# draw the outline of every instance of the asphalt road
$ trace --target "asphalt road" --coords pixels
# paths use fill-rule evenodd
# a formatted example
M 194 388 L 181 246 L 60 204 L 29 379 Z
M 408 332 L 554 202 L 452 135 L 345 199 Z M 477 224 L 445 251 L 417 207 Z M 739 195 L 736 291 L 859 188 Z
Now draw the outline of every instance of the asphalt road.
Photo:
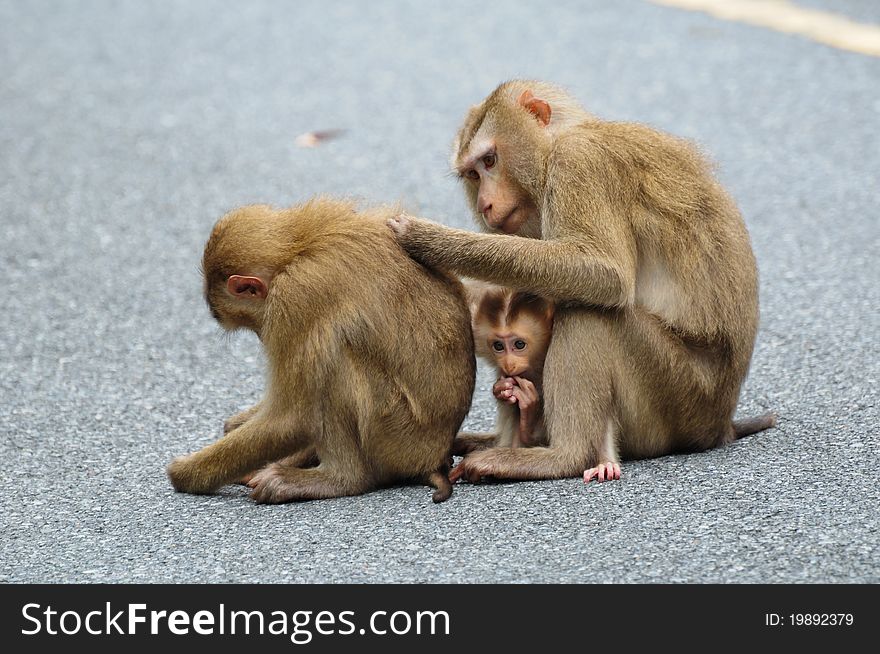
M 880 582 L 878 436 L 880 253 L 880 59 L 844 52 L 797 37 L 641 2 L 446 3 L 227 2 L 0 2 L 0 341 L 0 582 Z M 456 182 L 446 172 L 451 136 L 466 110 L 502 80 L 519 76 L 551 79 L 568 87 L 600 117 L 641 121 L 695 140 L 717 161 L 720 177 L 739 202 L 748 223 L 761 272 L 762 325 L 739 415 L 777 410 L 780 427 L 717 451 L 625 463 L 622 481 L 585 487 L 580 480 L 457 486 L 451 500 L 435 507 L 425 486 L 397 487 L 353 498 L 277 506 L 256 506 L 238 486 L 204 498 L 175 494 L 164 474 L 168 460 L 217 439 L 223 418 L 257 400 L 263 387 L 263 358 L 252 335 L 223 337 L 204 307 L 198 263 L 212 223 L 229 208 L 251 202 L 291 205 L 318 193 L 354 196 L 369 202 L 400 201 L 412 211 L 460 227 L 472 225 Z M 489 378 L 483 369 L 468 428 L 488 429 L 494 420 Z M 296 135 L 320 128 L 346 128 L 346 136 L 312 150 L 296 148 Z M 880 21 L 880 11 L 861 4 L 856 19 Z

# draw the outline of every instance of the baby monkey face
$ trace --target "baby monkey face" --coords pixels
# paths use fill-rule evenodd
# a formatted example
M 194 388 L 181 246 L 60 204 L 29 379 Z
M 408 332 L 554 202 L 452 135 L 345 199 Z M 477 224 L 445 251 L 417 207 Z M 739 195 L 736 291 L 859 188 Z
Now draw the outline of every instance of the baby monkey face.
M 531 355 L 535 348 L 531 348 L 528 337 L 518 334 L 496 334 L 489 339 L 489 347 L 495 357 L 496 365 L 502 375 L 507 377 L 526 376 L 536 367 L 531 359 Z
M 552 332 L 554 307 L 551 301 L 529 293 L 502 287 L 484 286 L 471 291 L 473 319 L 472 324 L 477 354 L 497 368 L 500 377 L 520 377 L 539 384 Z

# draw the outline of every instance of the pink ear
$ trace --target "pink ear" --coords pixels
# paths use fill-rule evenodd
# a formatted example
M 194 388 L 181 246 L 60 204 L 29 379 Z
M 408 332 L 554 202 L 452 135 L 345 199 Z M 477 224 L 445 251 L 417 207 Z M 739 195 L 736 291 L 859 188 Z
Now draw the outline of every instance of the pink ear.
M 544 100 L 535 97 L 530 90 L 526 90 L 520 96 L 518 102 L 522 106 L 537 118 L 538 121 L 544 126 L 549 125 L 551 114 L 551 108 L 548 102 Z
M 248 276 L 232 275 L 227 279 L 227 289 L 229 293 L 237 297 L 244 298 L 252 298 L 265 299 L 268 293 L 268 288 L 265 282 L 259 277 Z

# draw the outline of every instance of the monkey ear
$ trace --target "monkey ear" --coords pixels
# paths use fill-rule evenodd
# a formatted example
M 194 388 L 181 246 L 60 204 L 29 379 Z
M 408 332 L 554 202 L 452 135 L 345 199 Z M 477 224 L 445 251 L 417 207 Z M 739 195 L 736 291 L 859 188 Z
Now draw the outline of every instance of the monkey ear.
M 534 115 L 540 123 L 544 126 L 549 124 L 552 112 L 549 103 L 544 100 L 535 97 L 530 90 L 525 90 L 520 96 L 518 101 L 521 106 Z
M 268 293 L 268 286 L 260 277 L 249 276 L 231 275 L 227 281 L 227 289 L 231 295 L 241 298 L 252 298 L 265 299 Z

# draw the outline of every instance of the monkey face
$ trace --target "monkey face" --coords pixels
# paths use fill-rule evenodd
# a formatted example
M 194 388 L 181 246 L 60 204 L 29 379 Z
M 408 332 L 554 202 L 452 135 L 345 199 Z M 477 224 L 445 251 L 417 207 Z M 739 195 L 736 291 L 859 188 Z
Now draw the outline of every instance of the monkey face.
M 473 304 L 472 326 L 477 354 L 493 364 L 504 377 L 523 377 L 535 383 L 539 382 L 552 333 L 553 315 L 553 305 L 548 300 L 523 291 L 514 291 L 508 288 L 488 286 Z
M 489 341 L 489 348 L 494 355 L 499 372 L 508 377 L 523 376 L 527 377 L 534 370 L 530 357 L 532 351 L 527 340 L 515 334 L 506 335 L 494 334 Z
M 489 228 L 508 234 L 517 234 L 523 225 L 535 218 L 538 213 L 533 200 L 516 182 L 505 166 L 504 158 L 505 148 L 491 139 L 479 139 L 474 142 L 459 163 L 459 171 L 476 211 Z
M 495 94 L 470 111 L 454 143 L 453 166 L 464 183 L 468 199 L 476 215 L 489 230 L 531 237 L 540 237 L 540 216 L 535 199 L 538 195 L 542 172 L 533 153 L 547 145 L 552 110 L 548 101 L 535 97 L 532 91 L 510 88 L 499 94 Z
M 496 126 L 494 121 L 487 120 L 457 155 L 453 164 L 465 186 L 466 193 L 475 212 L 489 229 L 516 235 L 525 224 L 538 215 L 535 203 L 517 181 L 517 176 L 511 168 L 512 161 L 508 161 L 510 150 L 505 141 L 495 138 Z

